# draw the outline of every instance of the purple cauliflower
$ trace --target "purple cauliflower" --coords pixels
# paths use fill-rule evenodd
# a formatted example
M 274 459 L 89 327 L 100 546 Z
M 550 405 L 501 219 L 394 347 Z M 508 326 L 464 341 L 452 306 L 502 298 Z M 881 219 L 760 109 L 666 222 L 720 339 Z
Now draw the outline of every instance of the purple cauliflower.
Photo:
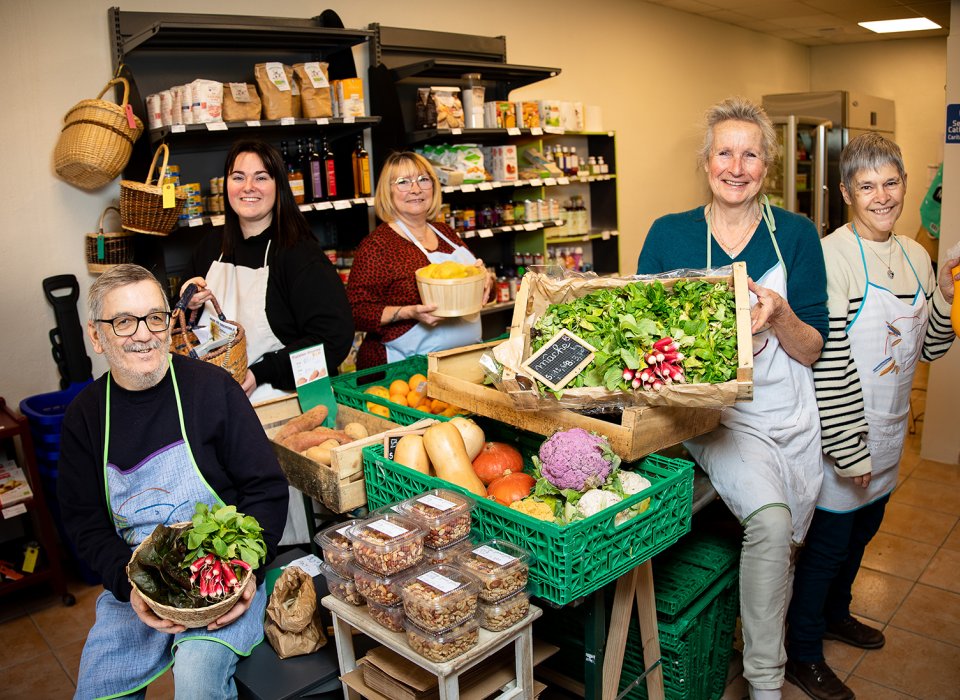
M 619 465 L 620 459 L 613 451 L 605 438 L 579 428 L 574 428 L 558 432 L 542 443 L 539 450 L 539 456 L 541 476 L 558 489 L 573 489 L 579 491 L 601 487 L 612 469 Z

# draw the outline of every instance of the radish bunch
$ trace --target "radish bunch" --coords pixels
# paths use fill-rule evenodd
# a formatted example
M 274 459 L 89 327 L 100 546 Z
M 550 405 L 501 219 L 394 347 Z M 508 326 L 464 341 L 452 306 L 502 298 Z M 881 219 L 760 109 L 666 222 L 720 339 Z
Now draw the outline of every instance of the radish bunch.
M 201 596 L 211 599 L 218 599 L 232 594 L 241 584 L 234 567 L 238 567 L 245 572 L 250 570 L 250 565 L 240 559 L 233 559 L 227 562 L 216 557 L 212 552 L 195 560 L 190 566 L 190 581 L 199 588 Z
M 663 386 L 678 383 L 685 383 L 684 371 L 681 365 L 684 355 L 680 353 L 678 344 L 671 337 L 667 336 L 655 342 L 651 351 L 642 358 L 646 365 L 638 370 L 624 369 L 623 374 L 623 379 L 630 383 L 631 388 L 635 390 L 642 389 L 647 390 L 660 391 Z

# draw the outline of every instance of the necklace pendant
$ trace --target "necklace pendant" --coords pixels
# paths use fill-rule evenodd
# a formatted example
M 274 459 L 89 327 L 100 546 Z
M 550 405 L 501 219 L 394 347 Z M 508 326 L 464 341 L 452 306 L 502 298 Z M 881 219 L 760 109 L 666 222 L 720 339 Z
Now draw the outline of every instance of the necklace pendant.
M 892 279 L 895 277 L 895 273 L 890 269 L 888 267 L 887 274 L 888 278 Z

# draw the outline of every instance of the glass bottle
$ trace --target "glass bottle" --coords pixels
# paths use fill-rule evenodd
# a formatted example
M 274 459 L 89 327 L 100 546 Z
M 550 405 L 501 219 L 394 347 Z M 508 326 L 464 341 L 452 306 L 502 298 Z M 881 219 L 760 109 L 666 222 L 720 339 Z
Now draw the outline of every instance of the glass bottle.
M 357 145 L 352 154 L 354 193 L 354 197 L 367 197 L 371 195 L 370 161 L 368 152 L 364 148 L 362 136 L 358 136 Z
M 325 135 L 321 142 L 321 147 L 319 152 L 323 168 L 324 179 L 326 198 L 331 200 L 337 198 L 336 168 L 334 154 L 330 150 Z
M 281 149 L 286 167 L 288 180 L 294 199 L 297 204 L 302 204 L 304 201 L 304 184 L 302 172 L 296 166 L 292 157 L 289 153 L 286 142 L 281 142 Z
M 321 158 L 316 149 L 315 143 L 313 139 L 308 139 L 308 146 L 307 161 L 305 171 L 307 177 L 308 187 L 308 197 L 315 202 L 324 200 L 323 173 Z

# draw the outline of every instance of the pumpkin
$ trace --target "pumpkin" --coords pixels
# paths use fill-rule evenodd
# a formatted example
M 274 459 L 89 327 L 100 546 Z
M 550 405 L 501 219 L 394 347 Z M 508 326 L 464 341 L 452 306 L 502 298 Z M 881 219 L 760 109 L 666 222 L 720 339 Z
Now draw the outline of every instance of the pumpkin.
M 480 452 L 473 461 L 473 468 L 480 480 L 486 485 L 498 478 L 508 474 L 522 471 L 523 461 L 520 453 L 516 448 L 506 443 L 489 441 L 484 443 Z
M 508 506 L 514 502 L 530 495 L 536 482 L 534 478 L 525 472 L 515 472 L 499 478 L 490 483 L 487 489 L 488 497 L 504 505 Z

